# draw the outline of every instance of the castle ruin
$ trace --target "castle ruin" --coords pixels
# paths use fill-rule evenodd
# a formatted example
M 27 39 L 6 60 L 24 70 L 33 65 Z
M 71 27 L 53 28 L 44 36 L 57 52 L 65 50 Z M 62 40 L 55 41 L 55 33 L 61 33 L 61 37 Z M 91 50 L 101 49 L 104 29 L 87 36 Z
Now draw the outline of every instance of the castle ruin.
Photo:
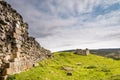
M 77 54 L 81 55 L 85 55 L 86 56 L 90 54 L 89 48 L 88 50 L 87 48 L 84 50 L 80 49 L 76 49 L 74 53 Z
M 16 74 L 31 68 L 31 67 L 36 66 L 38 62 L 42 60 L 51 56 L 52 55 L 50 51 L 45 49 L 39 45 L 39 44 L 35 39 L 35 38 L 29 36 L 28 33 L 28 24 L 24 22 L 22 16 L 8 4 L 5 1 L 1 0 L 0 1 L 0 80 L 5 80 L 8 74 L 9 75 Z

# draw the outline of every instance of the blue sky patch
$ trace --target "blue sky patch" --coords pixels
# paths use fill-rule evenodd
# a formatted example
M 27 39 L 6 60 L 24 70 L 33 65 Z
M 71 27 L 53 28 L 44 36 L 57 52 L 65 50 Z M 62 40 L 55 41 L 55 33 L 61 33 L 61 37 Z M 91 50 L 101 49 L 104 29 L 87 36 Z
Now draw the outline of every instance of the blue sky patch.
M 120 9 L 120 4 L 118 3 L 114 3 L 116 4 L 112 4 L 112 5 L 107 7 L 107 8 L 102 7 L 104 6 L 99 5 L 92 10 L 94 11 L 90 14 L 94 17 L 95 17 L 99 15 L 103 15 L 111 12 L 111 11 L 115 11 Z
M 23 17 L 26 23 L 27 22 L 29 25 L 29 30 L 30 36 L 32 36 L 36 37 L 36 40 L 44 47 L 51 50 L 52 51 L 56 51 L 69 49 L 84 48 L 120 48 L 120 38 L 118 34 L 120 34 L 120 0 L 73 0 L 26 0 L 6 0 L 7 2 L 11 4 L 11 6 L 19 12 Z M 71 44 L 67 46 L 63 46 L 66 44 Z M 87 42 L 93 42 L 91 43 L 87 44 L 89 43 Z M 114 34 L 114 38 L 113 36 Z

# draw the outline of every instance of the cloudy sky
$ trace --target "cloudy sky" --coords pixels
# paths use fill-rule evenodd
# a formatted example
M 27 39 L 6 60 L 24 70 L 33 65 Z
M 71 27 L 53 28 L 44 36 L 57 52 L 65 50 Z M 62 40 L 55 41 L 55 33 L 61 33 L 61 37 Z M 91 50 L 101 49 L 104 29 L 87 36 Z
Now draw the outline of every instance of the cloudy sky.
M 30 35 L 35 37 L 38 42 L 44 47 L 53 51 L 64 50 L 68 49 L 83 48 L 109 48 L 120 48 L 120 0 L 5 0 L 8 2 L 12 5 L 12 7 L 18 11 L 23 17 L 25 22 L 27 22 L 29 25 L 29 31 Z

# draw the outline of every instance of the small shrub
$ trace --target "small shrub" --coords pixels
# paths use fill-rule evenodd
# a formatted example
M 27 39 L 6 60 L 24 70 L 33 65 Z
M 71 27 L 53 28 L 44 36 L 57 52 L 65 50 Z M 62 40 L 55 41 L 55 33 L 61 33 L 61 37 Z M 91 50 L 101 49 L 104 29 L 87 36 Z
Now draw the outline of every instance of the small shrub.
M 98 68 L 94 65 L 91 65 L 84 68 L 91 69 Z
M 67 76 L 72 76 L 72 71 L 68 71 L 67 74 Z
M 15 80 L 15 78 L 16 80 L 15 75 L 9 75 L 7 78 L 7 80 Z
M 62 53 L 60 53 L 59 56 L 61 56 L 65 57 L 66 55 Z
M 106 72 L 110 72 L 110 69 L 104 68 L 100 71 Z
M 114 75 L 112 76 L 107 80 L 120 80 L 120 75 Z

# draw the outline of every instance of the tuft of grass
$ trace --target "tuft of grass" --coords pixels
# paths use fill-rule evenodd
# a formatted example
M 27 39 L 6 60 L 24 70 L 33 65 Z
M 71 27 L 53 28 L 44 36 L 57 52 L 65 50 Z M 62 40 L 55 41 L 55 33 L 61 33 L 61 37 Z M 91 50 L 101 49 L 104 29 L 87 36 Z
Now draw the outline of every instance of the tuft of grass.
M 39 66 L 33 68 L 25 72 L 22 72 L 22 73 L 10 76 L 9 76 L 7 80 L 120 80 L 120 62 L 119 60 L 115 60 L 108 58 L 103 57 L 91 54 L 87 56 L 85 56 L 77 55 L 72 52 L 56 52 L 55 54 L 54 52 L 54 57 L 50 59 L 47 59 L 39 63 Z M 62 66 L 62 70 L 61 68 Z M 113 76 L 114 75 L 116 76 Z

